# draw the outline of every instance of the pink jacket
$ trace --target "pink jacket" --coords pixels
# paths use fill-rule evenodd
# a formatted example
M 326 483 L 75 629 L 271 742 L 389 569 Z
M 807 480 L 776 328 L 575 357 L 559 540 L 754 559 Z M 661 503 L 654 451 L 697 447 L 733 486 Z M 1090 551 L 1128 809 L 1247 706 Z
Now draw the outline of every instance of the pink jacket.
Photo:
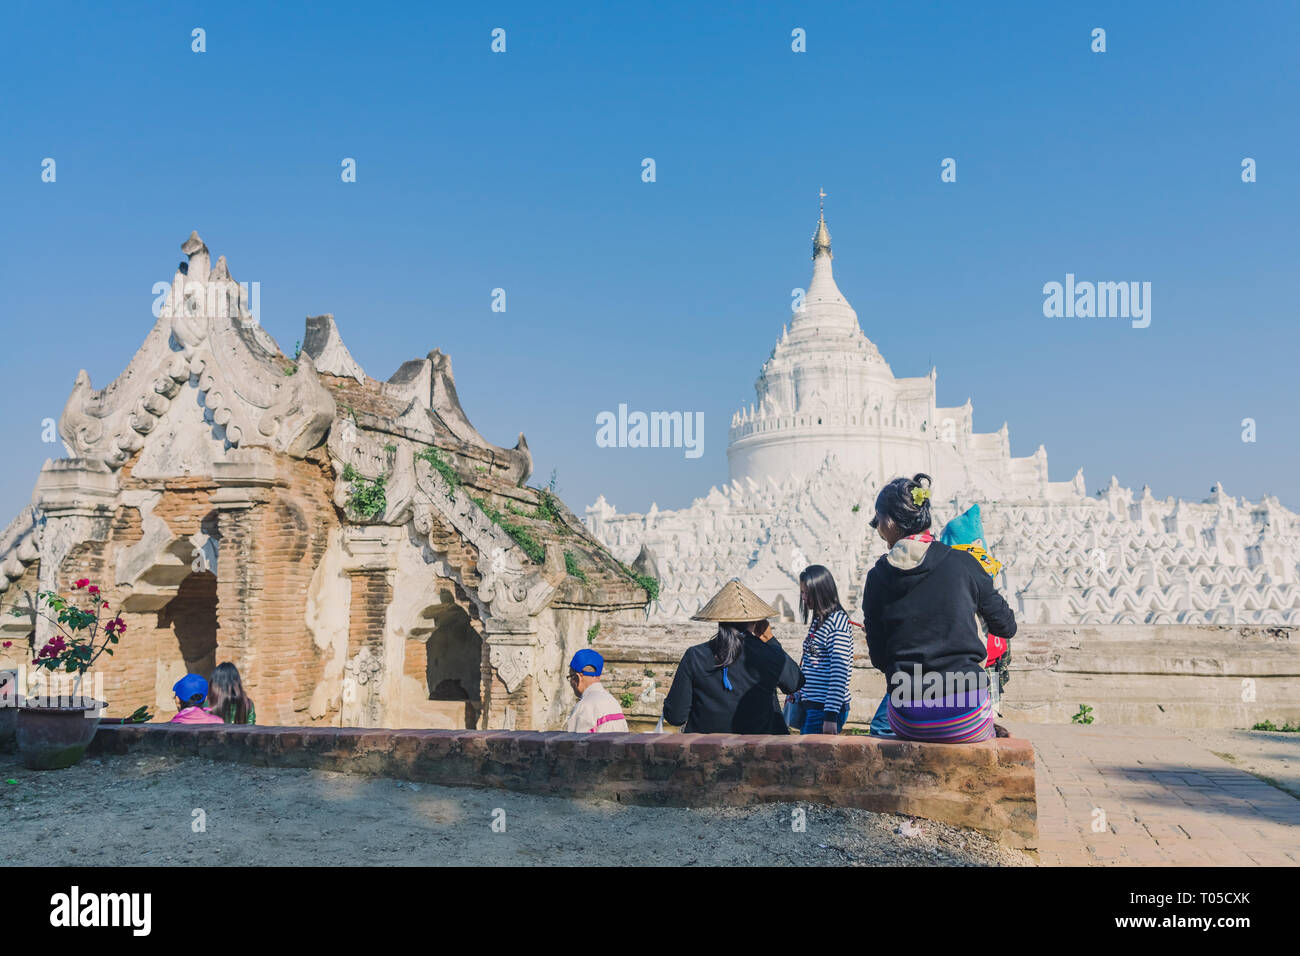
M 209 724 L 213 723 L 220 724 L 224 722 L 221 718 L 205 710 L 201 707 L 196 706 L 185 708 L 179 711 L 168 723 L 197 724 Z

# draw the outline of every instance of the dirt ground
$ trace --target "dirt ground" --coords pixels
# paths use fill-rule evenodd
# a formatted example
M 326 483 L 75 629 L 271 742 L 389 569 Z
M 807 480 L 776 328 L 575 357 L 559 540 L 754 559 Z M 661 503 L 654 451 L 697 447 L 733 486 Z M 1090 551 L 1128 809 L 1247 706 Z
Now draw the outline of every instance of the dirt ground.
M 15 755 L 0 755 L 0 819 L 4 820 L 6 863 L 21 865 L 172 865 L 176 864 L 333 866 L 346 865 L 561 865 L 600 864 L 626 866 L 739 865 L 1033 865 L 1028 856 L 999 846 L 977 833 L 927 821 L 865 811 L 782 804 L 743 808 L 658 808 L 416 784 L 385 778 L 291 769 L 259 768 L 192 758 L 124 756 L 93 758 L 65 771 L 39 772 L 23 770 Z M 794 831 L 795 810 L 804 812 L 805 830 Z
M 1184 732 L 1187 736 L 1233 766 L 1245 771 L 1300 799 L 1300 733 L 1266 732 L 1262 731 L 1197 729 Z

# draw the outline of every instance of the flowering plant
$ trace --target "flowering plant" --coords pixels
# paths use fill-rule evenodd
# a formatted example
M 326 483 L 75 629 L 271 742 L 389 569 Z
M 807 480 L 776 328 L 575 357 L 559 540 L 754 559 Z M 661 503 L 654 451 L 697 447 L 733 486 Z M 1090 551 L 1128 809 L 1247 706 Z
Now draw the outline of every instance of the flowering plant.
M 119 613 L 108 618 L 105 612 L 110 602 L 104 600 L 99 587 L 86 578 L 75 581 L 74 590 L 84 592 L 89 601 L 66 598 L 54 591 L 37 592 L 37 612 L 55 624 L 56 632 L 39 650 L 31 663 L 35 668 L 77 674 L 78 681 L 102 654 L 114 654 L 113 648 L 127 628 Z M 31 612 L 21 608 L 12 608 L 13 616 L 23 616 Z M 13 642 L 5 642 L 5 648 Z

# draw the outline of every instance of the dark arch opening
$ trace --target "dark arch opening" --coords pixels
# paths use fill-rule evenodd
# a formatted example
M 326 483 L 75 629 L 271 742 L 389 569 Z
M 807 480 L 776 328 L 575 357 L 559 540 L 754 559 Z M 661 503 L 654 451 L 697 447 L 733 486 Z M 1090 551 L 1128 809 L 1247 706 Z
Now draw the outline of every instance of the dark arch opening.
M 214 573 L 203 571 L 190 574 L 179 585 L 176 596 L 159 611 L 159 625 L 172 628 L 177 640 L 179 651 L 188 672 L 202 675 L 205 679 L 209 678 L 216 664 L 217 638 L 217 581 Z
M 426 684 L 430 700 L 467 700 L 477 704 L 480 700 L 482 642 L 467 612 L 456 604 L 443 604 L 433 614 L 433 631 L 426 640 Z

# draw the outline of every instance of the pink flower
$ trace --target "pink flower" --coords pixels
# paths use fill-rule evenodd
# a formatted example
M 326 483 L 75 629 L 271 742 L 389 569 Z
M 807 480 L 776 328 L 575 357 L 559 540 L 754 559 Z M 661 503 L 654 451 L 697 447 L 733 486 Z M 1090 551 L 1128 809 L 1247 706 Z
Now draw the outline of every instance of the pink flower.
M 107 634 L 112 635 L 116 633 L 119 636 L 125 632 L 125 623 L 119 616 L 105 623 L 104 627 Z
M 104 601 L 102 605 L 102 606 L 106 608 L 110 605 L 108 601 Z
M 42 648 L 38 655 L 38 659 L 43 658 L 55 658 L 67 648 L 66 642 L 61 636 L 55 636 Z
M 100 591 L 99 587 L 94 585 L 90 585 L 87 592 L 93 596 L 99 595 Z
M 89 578 L 83 578 L 77 580 L 73 586 L 77 589 L 82 589 L 89 585 Z
M 12 646 L 12 641 L 5 641 L 0 644 L 0 648 L 6 649 Z

